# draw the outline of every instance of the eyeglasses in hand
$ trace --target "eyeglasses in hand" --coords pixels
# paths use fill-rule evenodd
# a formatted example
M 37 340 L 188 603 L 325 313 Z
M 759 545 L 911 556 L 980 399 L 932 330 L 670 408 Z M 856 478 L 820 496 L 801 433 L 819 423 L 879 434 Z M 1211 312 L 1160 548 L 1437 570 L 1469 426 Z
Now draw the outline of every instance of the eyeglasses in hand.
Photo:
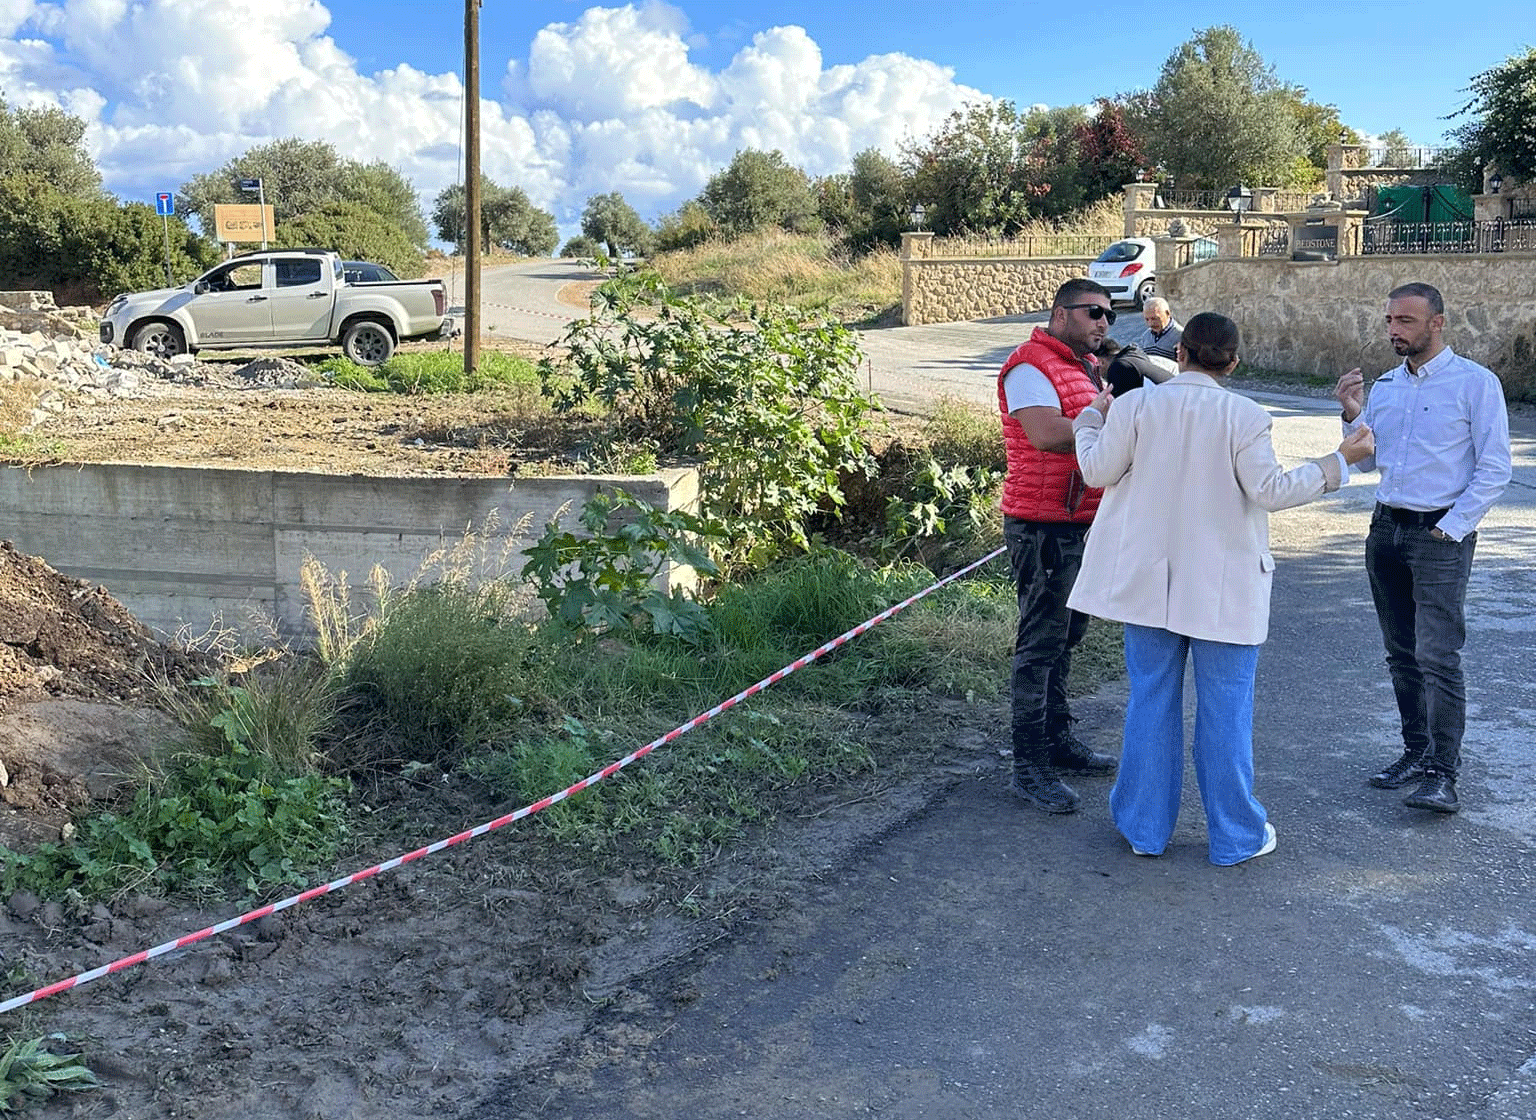
M 1092 320 L 1107 319 L 1109 325 L 1114 325 L 1118 314 L 1113 310 L 1097 304 L 1079 303 L 1081 304 L 1061 305 L 1064 310 L 1071 310 L 1086 309 Z

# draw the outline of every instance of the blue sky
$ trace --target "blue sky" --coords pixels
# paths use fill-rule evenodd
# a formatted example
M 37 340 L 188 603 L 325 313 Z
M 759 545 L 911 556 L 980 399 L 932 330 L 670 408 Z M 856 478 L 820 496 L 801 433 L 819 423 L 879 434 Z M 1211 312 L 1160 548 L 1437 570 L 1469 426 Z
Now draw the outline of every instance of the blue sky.
M 1233 24 L 1273 64 L 1280 79 L 1307 87 L 1313 99 L 1338 106 L 1347 124 L 1374 134 L 1401 127 L 1416 144 L 1437 145 L 1451 122 L 1440 119 L 1465 103 L 1468 79 L 1536 41 L 1536 18 L 1529 4 L 1505 0 L 1462 6 L 1421 0 L 1345 0 L 1314 6 L 1228 3 L 984 3 L 973 0 L 890 0 L 880 4 L 768 0 L 751 4 L 730 0 L 680 1 L 670 5 L 685 14 L 694 35 L 693 59 L 718 70 L 759 31 L 784 23 L 803 27 L 822 49 L 826 64 L 854 63 L 872 54 L 903 53 L 951 67 L 957 82 L 1021 104 L 1071 104 L 1155 84 L 1164 59 L 1196 31 L 1217 24 Z M 436 69 L 456 69 L 462 62 L 461 8 L 452 8 L 441 35 L 422 36 L 417 30 L 377 18 L 381 5 L 371 0 L 332 0 L 332 30 L 365 67 L 384 68 L 405 59 Z M 489 1 L 481 14 L 483 82 L 496 79 L 507 60 L 525 58 L 533 36 L 546 24 L 575 21 L 590 4 L 570 2 L 524 4 Z M 1162 8 L 1166 17 L 1137 13 Z
M 902 143 L 928 135 L 952 109 L 984 95 L 1055 107 L 1152 86 L 1166 57 L 1197 30 L 1220 22 L 1236 25 L 1285 80 L 1338 107 L 1344 122 L 1369 135 L 1400 127 L 1416 144 L 1440 144 L 1471 78 L 1536 40 L 1529 2 L 1490 0 L 1480 6 L 1358 0 L 1315 6 L 1178 3 L 1159 5 L 888 0 L 879 4 L 776 0 L 611 4 L 486 2 L 481 15 L 483 163 L 493 180 L 522 188 L 572 233 L 587 196 L 618 188 L 649 219 L 674 209 L 743 147 L 776 148 L 813 175 L 843 170 L 855 152 L 873 145 L 896 155 Z M 124 198 L 152 197 L 261 143 L 292 135 L 331 142 L 347 157 L 386 160 L 412 178 L 426 202 L 459 177 L 463 5 L 387 0 L 136 0 L 131 6 L 92 0 L 0 0 L 0 90 L 11 103 L 58 104 L 89 121 L 88 139 L 110 189 Z

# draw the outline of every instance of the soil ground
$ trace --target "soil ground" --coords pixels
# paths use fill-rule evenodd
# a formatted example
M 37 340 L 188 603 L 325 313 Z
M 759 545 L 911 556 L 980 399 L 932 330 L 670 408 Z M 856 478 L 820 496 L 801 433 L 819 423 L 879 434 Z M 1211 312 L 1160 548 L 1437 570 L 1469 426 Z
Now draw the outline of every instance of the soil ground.
M 107 1086 L 39 1105 L 42 1116 L 275 1120 L 411 1115 L 449 1117 L 475 1112 L 501 1080 L 579 1038 L 593 1010 L 621 997 L 631 979 L 686 959 L 761 917 L 795 906 L 796 892 L 923 807 L 964 773 L 998 763 L 988 741 L 1001 716 L 995 704 L 952 701 L 943 719 L 915 721 L 906 701 L 864 714 L 863 738 L 899 761 L 856 787 L 804 788 L 777 810 L 775 823 L 699 868 L 670 867 L 643 853 L 603 866 L 568 866 L 534 820 L 8 1014 L 3 1029 L 12 1039 L 63 1031 Z M 309 386 L 282 364 L 265 365 L 260 378 L 234 373 L 249 356 L 229 355 L 178 381 L 147 379 L 139 396 L 77 398 L 30 432 L 64 461 L 148 461 L 386 474 L 542 470 L 564 453 L 518 422 L 519 409 L 477 397 L 400 398 Z M 61 836 L 71 813 L 128 780 L 140 758 L 171 740 L 175 727 L 156 708 L 154 682 L 207 672 L 209 660 L 158 644 L 105 589 L 81 583 L 7 547 L 0 555 L 0 761 L 7 769 L 0 842 L 21 847 Z M 239 914 L 248 901 L 168 902 L 131 892 L 104 905 L 45 901 L 22 892 L 0 902 L 6 997 L 128 956 Z M 336 874 L 354 871 L 510 811 L 451 775 L 380 778 L 363 796 L 376 815 Z

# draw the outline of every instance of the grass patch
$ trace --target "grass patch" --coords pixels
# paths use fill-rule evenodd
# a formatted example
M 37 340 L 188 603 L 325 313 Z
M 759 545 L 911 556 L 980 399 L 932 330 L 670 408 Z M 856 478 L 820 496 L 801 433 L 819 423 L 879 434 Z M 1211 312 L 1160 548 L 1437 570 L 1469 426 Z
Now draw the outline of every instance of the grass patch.
M 188 691 L 176 693 L 170 705 L 182 728 L 182 741 L 163 758 L 147 766 L 141 782 L 121 803 L 77 818 L 70 838 L 42 845 L 26 854 L 0 848 L 0 882 L 7 891 L 25 887 L 41 895 L 80 899 L 136 890 L 221 895 L 232 887 L 247 894 L 306 884 L 315 871 L 332 865 L 347 829 L 344 799 L 347 783 L 319 771 L 319 742 L 334 720 L 334 702 L 327 679 L 308 664 L 245 674 L 240 684 L 204 679 Z
M 496 388 L 538 390 L 539 376 L 533 363 L 519 355 L 493 350 L 482 351 L 474 375 L 465 375 L 463 354 L 446 351 L 398 353 L 378 367 L 363 367 L 343 357 L 327 358 L 313 365 L 315 370 L 330 377 L 337 386 L 364 392 L 390 392 L 408 395 L 478 392 Z
M 887 249 L 856 258 L 841 252 L 827 236 L 767 230 L 730 241 L 711 241 L 693 248 L 655 255 L 649 262 L 671 288 L 679 293 L 726 299 L 742 297 L 755 302 L 778 302 L 822 312 L 839 321 L 857 325 L 893 322 L 901 300 L 901 265 L 895 251 Z

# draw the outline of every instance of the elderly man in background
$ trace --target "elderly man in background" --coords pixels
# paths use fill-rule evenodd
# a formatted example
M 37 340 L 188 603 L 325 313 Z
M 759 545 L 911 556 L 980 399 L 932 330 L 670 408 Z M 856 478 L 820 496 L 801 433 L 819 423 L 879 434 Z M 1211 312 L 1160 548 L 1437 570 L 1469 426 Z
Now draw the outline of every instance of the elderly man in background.
M 1150 357 L 1165 359 L 1176 371 L 1175 351 L 1182 338 L 1183 326 L 1173 317 L 1168 300 L 1155 296 L 1145 301 L 1142 311 L 1142 316 L 1147 328 L 1131 341 Z

